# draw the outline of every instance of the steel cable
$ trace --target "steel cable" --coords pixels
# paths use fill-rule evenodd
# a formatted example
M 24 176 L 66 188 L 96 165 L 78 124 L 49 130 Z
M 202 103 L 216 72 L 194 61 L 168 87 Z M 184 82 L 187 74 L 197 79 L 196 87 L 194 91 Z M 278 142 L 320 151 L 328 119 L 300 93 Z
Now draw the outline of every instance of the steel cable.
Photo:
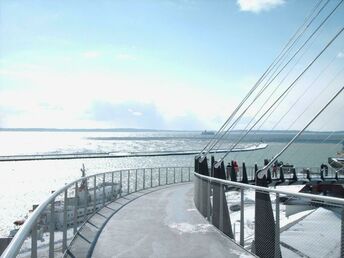
M 240 120 L 241 118 L 253 104 L 261 95 L 266 89 L 277 77 L 285 68 L 294 58 L 305 46 L 313 37 L 326 22 L 332 15 L 337 9 L 343 1 L 343 0 L 342 0 L 330 13 L 321 23 L 313 32 L 302 45 L 294 54 L 289 60 L 275 76 L 267 83 L 265 85 L 260 91 L 254 99 L 249 105 L 236 120 L 219 139 L 215 142 L 210 149 L 211 150 L 213 149 L 218 142 L 222 139 L 224 135 L 229 133 L 233 127 L 233 125 L 237 124 Z M 316 14 L 319 15 L 320 11 Z M 321 10 L 323 10 L 323 6 Z M 314 21 L 314 19 L 311 20 Z M 326 4 L 328 3 L 327 1 Z
M 289 86 L 277 99 L 264 113 L 244 135 L 231 147 L 229 151 L 226 152 L 223 156 L 217 163 L 217 164 L 221 162 L 241 141 L 259 122 L 274 106 L 289 90 L 293 87 L 296 83 L 309 69 L 318 59 L 328 48 L 338 37 L 342 32 L 343 32 L 344 28 L 343 26 L 338 32 L 327 44 L 320 52 L 308 65 L 300 74 Z
M 267 74 L 271 71 L 271 67 L 273 67 L 274 63 L 278 63 L 281 59 L 287 52 L 290 48 L 288 46 L 299 32 L 305 25 L 315 12 L 316 10 L 319 6 L 322 1 L 323 0 L 320 0 L 316 5 L 309 16 L 305 20 L 305 21 L 298 29 L 290 39 L 279 54 L 268 68 L 258 80 L 241 102 L 238 106 L 233 112 L 230 116 L 216 133 L 212 139 L 205 146 L 200 153 L 200 155 L 205 151 L 208 146 L 212 143 L 221 132 L 228 124 L 245 102 L 251 95 L 265 78 Z M 328 0 L 325 4 L 321 9 L 321 11 L 324 7 L 330 1 Z M 204 154 L 207 155 L 208 153 L 212 148 L 211 146 L 209 150 Z M 310 24 L 310 23 L 306 26 L 307 29 Z M 311 21 L 312 23 L 314 19 L 314 16 Z M 319 15 L 319 11 L 316 16 Z M 300 34 L 297 38 L 297 40 L 300 36 Z M 288 47 L 288 49 L 285 53 L 285 51 Z M 220 136 L 221 140 L 223 136 Z M 294 41 L 293 45 L 296 42 Z M 303 33 L 305 30 L 304 28 Z

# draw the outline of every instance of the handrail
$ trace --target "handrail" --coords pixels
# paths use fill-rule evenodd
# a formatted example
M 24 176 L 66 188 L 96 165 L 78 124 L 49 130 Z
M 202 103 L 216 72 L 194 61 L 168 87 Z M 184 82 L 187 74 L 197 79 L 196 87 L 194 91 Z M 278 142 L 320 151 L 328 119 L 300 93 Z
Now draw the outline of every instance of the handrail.
M 29 218 L 23 225 L 15 235 L 8 247 L 5 250 L 1 257 L 15 257 L 18 253 L 20 249 L 21 246 L 25 240 L 28 235 L 29 235 L 32 228 L 36 222 L 40 215 L 52 201 L 54 201 L 56 197 L 63 193 L 63 192 L 76 183 L 92 177 L 110 173 L 113 173 L 111 172 L 102 172 L 104 173 L 99 173 L 88 176 L 81 178 L 75 180 L 56 191 L 51 195 L 36 208 L 33 212 Z
M 323 202 L 329 202 L 338 204 L 344 206 L 344 199 L 334 197 L 322 196 L 304 193 L 295 193 L 293 192 L 274 189 L 258 186 L 241 183 L 225 180 L 207 176 L 199 174 L 195 172 L 194 171 L 194 175 L 198 177 L 209 181 L 232 186 L 236 186 L 241 188 L 252 189 L 264 192 L 269 192 L 274 193 L 283 194 L 295 197 L 304 198 L 315 200 Z
M 133 170 L 155 169 L 159 169 L 159 167 L 153 167 L 151 168 L 141 168 L 123 169 L 112 171 L 103 172 L 90 175 L 77 179 L 71 182 L 60 188 L 53 193 L 44 201 L 37 207 L 15 235 L 10 243 L 1 256 L 1 258 L 10 258 L 14 257 L 18 254 L 23 243 L 31 232 L 36 223 L 43 211 L 61 194 L 62 194 L 71 187 L 73 187 L 75 184 L 85 180 L 99 176 L 104 176 L 108 174 L 123 172 Z M 179 167 L 160 167 L 160 169 L 179 168 L 183 169 L 184 168 L 190 168 L 192 167 L 181 166 Z
M 201 215 L 214 226 L 236 243 L 261 258 L 288 256 L 285 252 L 293 252 L 296 256 L 301 254 L 308 257 L 318 257 L 320 252 L 324 252 L 319 256 L 326 256 L 330 251 L 333 257 L 344 257 L 344 238 L 333 238 L 333 235 L 344 235 L 344 199 L 333 197 L 291 192 L 287 190 L 280 190 L 220 179 L 199 174 L 194 171 L 194 204 Z M 309 245 L 310 241 L 313 243 L 331 241 L 332 246 L 325 250 L 323 245 L 313 245 L 319 248 L 313 250 Z M 297 240 L 295 232 L 305 232 L 305 238 L 299 234 Z M 315 227 L 313 221 L 319 222 Z M 281 210 L 281 204 L 286 205 Z M 305 224 L 299 222 L 305 219 Z M 237 222 L 241 227 L 236 226 Z M 333 216 L 337 218 L 332 220 Z

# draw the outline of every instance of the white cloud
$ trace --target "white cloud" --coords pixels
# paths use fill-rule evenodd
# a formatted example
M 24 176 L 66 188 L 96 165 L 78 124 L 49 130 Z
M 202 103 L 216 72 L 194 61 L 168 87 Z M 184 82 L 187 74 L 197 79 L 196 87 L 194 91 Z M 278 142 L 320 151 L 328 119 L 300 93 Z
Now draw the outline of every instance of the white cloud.
M 133 55 L 125 53 L 121 53 L 117 54 L 116 58 L 119 60 L 124 61 L 133 61 L 137 60 L 137 57 Z
M 134 77 L 132 73 L 120 73 L 114 70 L 68 70 L 45 67 L 38 68 L 18 66 L 19 67 L 4 67 L 1 74 L 4 80 L 12 82 L 8 87 L 0 87 L 0 107 L 13 110 L 19 110 L 15 113 L 8 113 L 5 117 L 1 117 L 2 122 L 9 127 L 122 127 L 126 125 L 118 119 L 118 124 L 108 121 L 92 120 L 88 114 L 92 103 L 99 102 L 109 103 L 117 108 L 122 107 L 121 112 L 131 118 L 130 122 L 138 122 L 148 128 L 181 129 L 179 128 L 200 129 L 206 128 L 217 129 L 237 103 L 237 97 L 221 94 L 205 87 L 191 82 L 180 82 L 174 78 L 154 74 L 136 73 Z M 118 105 L 123 102 L 130 103 L 141 103 L 141 105 L 130 105 L 124 106 Z M 14 85 L 25 85 L 25 87 L 13 87 Z M 148 109 L 146 105 L 151 105 L 155 108 Z M 155 115 L 154 110 L 160 115 Z M 194 123 L 194 128 L 190 125 Z
M 286 2 L 283 0 L 237 0 L 237 4 L 239 5 L 241 11 L 246 11 L 251 12 L 258 13 L 262 11 L 267 11 L 271 9 L 284 4 Z
M 94 59 L 92 58 L 97 58 L 102 54 L 98 51 L 85 51 L 87 52 L 83 52 L 81 55 L 85 58 Z
M 340 51 L 337 56 L 339 58 L 344 58 L 344 52 Z
M 142 112 L 131 110 L 133 109 L 128 109 L 128 113 L 129 112 L 134 116 L 141 116 L 144 114 Z

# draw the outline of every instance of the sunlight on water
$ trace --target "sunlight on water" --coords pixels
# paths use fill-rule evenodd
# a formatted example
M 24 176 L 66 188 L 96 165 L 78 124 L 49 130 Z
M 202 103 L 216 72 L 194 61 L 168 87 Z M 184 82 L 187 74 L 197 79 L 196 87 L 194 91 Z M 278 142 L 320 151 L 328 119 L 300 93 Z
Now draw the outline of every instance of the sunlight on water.
M 131 168 L 141 168 L 169 166 L 193 166 L 193 155 L 184 156 L 148 157 L 101 159 L 65 160 L 29 161 L 21 162 L 0 162 L 0 207 L 2 207 L 0 215 L 0 235 L 7 235 L 12 226 L 13 221 L 24 217 L 33 204 L 38 204 L 48 196 L 52 191 L 81 176 L 80 169 L 84 163 L 89 175 L 102 172 Z M 177 132 L 121 133 L 85 132 L 81 133 L 71 132 L 0 132 L 0 139 L 1 143 L 0 150 L 1 155 L 48 153 L 102 152 L 164 151 L 185 150 L 199 150 L 208 142 L 210 138 L 202 138 L 198 132 Z M 329 156 L 334 156 L 342 147 L 334 144 L 306 143 L 297 143 L 279 159 L 287 163 L 307 167 L 317 166 L 326 161 Z M 226 163 L 233 159 L 246 162 L 249 166 L 257 163 L 262 166 L 264 158 L 270 158 L 283 147 L 284 143 L 269 143 L 267 149 L 254 152 L 236 153 L 229 155 L 225 161 Z M 216 154 L 215 158 L 220 158 L 223 154 Z

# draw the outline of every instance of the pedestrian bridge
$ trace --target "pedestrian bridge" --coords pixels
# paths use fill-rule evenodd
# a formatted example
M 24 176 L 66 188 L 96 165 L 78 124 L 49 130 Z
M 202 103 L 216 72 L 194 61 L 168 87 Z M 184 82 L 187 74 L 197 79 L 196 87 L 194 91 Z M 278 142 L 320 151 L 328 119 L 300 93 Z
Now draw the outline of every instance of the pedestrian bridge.
M 195 207 L 193 201 L 193 184 L 189 183 L 171 186 L 161 188 L 143 195 L 127 205 L 111 217 L 101 233 L 95 246 L 92 257 L 184 257 L 243 257 L 251 257 L 252 255 L 227 237 L 204 219 Z M 109 207 L 113 207 L 110 203 Z
M 225 170 L 222 164 L 211 176 L 195 172 L 191 167 L 152 168 L 115 171 L 87 176 L 70 183 L 55 192 L 36 209 L 18 232 L 1 257 L 123 257 L 272 257 L 320 257 L 343 257 L 344 221 L 344 200 L 337 198 L 292 192 L 289 185 L 279 189 L 250 185 L 221 179 L 225 177 Z M 117 186 L 121 184 L 122 190 L 117 194 L 113 194 Z M 49 219 L 43 224 L 42 217 Z M 43 236 L 38 236 L 43 229 Z

